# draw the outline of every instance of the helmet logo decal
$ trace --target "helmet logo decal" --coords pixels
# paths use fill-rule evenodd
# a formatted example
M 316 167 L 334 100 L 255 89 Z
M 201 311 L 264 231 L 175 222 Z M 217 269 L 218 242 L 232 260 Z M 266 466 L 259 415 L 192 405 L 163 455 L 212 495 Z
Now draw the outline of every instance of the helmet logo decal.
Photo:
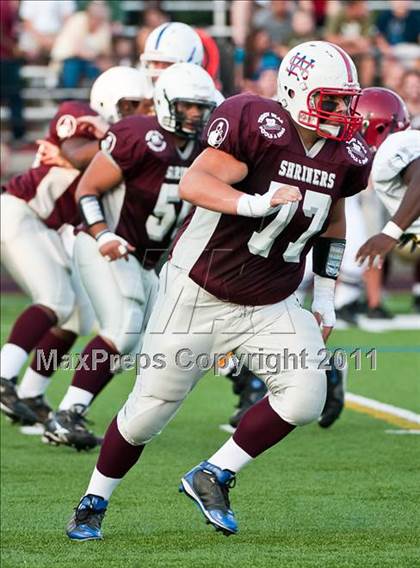
M 285 129 L 283 125 L 284 121 L 280 116 L 273 112 L 265 112 L 260 115 L 258 119 L 259 129 L 262 135 L 269 139 L 278 139 L 282 137 L 285 132 Z
M 149 130 L 146 134 L 145 139 L 147 146 L 152 150 L 156 152 L 161 152 L 165 150 L 167 146 L 167 142 L 166 142 L 162 133 L 156 130 Z
M 288 74 L 288 76 L 293 75 L 300 79 L 306 80 L 309 76 L 308 71 L 314 67 L 315 60 L 307 58 L 305 54 L 302 54 L 298 51 L 290 60 L 289 66 L 286 70 Z
M 76 119 L 73 115 L 67 114 L 61 116 L 58 120 L 56 124 L 56 130 L 57 134 L 60 139 L 64 139 L 69 138 L 75 134 L 77 127 L 77 123 Z
M 208 133 L 208 138 L 207 140 L 209 145 L 215 148 L 219 147 L 225 139 L 228 133 L 229 129 L 229 125 L 228 121 L 224 118 L 219 118 L 214 121 L 209 128 Z

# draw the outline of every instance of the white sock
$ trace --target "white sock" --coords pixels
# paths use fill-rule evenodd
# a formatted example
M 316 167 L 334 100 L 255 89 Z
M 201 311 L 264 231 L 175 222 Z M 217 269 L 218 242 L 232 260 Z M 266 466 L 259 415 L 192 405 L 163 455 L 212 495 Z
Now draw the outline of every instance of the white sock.
M 44 394 L 48 387 L 50 383 L 50 377 L 46 377 L 37 372 L 30 367 L 28 367 L 18 388 L 18 394 L 20 398 L 30 398 L 38 396 Z
M 67 391 L 59 406 L 59 410 L 68 410 L 75 404 L 81 404 L 88 407 L 93 398 L 95 396 L 88 391 L 78 388 L 80 387 L 69 386 Z
M 119 484 L 123 480 L 121 479 L 109 478 L 100 473 L 95 466 L 88 488 L 87 488 L 85 495 L 90 494 L 96 495 L 101 497 L 107 500 L 109 500 L 114 490 Z
M 227 469 L 235 473 L 239 472 L 247 464 L 254 459 L 235 443 L 235 442 L 231 436 L 227 441 L 214 455 L 207 460 L 210 463 L 222 469 Z
M 10 343 L 6 343 L 2 348 L 0 354 L 0 372 L 2 377 L 10 380 L 11 379 L 18 376 L 20 371 L 27 359 L 29 354 L 22 348 L 17 345 Z
M 339 282 L 336 287 L 335 292 L 335 308 L 340 309 L 344 306 L 358 299 L 361 295 L 361 288 L 357 285 L 353 285 L 341 282 Z

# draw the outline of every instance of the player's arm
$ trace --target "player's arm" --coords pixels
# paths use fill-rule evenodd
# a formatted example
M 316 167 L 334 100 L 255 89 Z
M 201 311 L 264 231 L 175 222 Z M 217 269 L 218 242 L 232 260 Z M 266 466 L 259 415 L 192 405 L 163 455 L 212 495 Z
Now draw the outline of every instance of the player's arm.
M 123 173 L 117 164 L 108 156 L 102 152 L 98 152 L 84 173 L 78 185 L 75 196 L 79 206 L 83 220 L 88 229 L 88 231 L 97 241 L 99 250 L 104 257 L 110 261 L 123 257 L 127 259 L 128 252 L 134 251 L 134 247 L 128 243 L 121 237 L 111 232 L 106 222 L 101 205 L 100 200 L 101 196 L 120 184 L 123 180 Z
M 75 137 L 65 141 L 61 147 L 61 155 L 77 169 L 81 170 L 85 170 L 99 150 L 99 140 L 88 140 L 85 138 Z
M 404 183 L 408 188 L 395 214 L 385 226 L 380 233 L 370 238 L 359 250 L 356 255 L 356 259 L 361 265 L 367 258 L 369 268 L 373 266 L 376 258 L 377 259 L 378 269 L 382 267 L 385 256 L 395 247 L 404 232 L 420 215 L 420 158 L 417 158 L 407 166 L 401 176 Z
M 241 215 L 253 217 L 263 216 L 270 212 L 273 207 L 301 199 L 300 191 L 294 186 L 283 185 L 279 190 L 278 186 L 263 195 L 249 195 L 237 190 L 231 186 L 246 178 L 248 174 L 248 166 L 230 154 L 213 148 L 207 148 L 198 156 L 181 180 L 179 190 L 181 198 L 197 206 L 217 212 L 233 215 Z
M 324 341 L 327 340 L 335 324 L 335 316 L 334 301 L 335 285 L 339 272 L 345 248 L 346 223 L 345 212 L 345 199 L 340 199 L 333 206 L 328 227 L 326 231 L 315 241 L 312 252 L 313 256 L 314 288 L 313 296 L 312 311 L 319 325 L 322 326 L 322 333 Z

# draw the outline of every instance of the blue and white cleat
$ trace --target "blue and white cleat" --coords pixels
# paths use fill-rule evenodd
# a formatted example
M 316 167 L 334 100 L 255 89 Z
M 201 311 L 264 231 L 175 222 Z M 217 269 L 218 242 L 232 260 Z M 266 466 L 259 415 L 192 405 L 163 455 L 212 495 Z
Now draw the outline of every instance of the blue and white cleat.
M 98 496 L 89 494 L 84 496 L 81 500 L 68 524 L 66 532 L 67 536 L 72 540 L 77 541 L 100 540 L 103 538 L 101 527 L 102 521 L 106 511 L 108 501 Z
M 204 461 L 190 471 L 181 479 L 180 492 L 183 492 L 196 503 L 206 518 L 207 523 L 211 524 L 215 527 L 216 531 L 220 531 L 227 536 L 238 532 L 238 526 L 233 512 L 230 507 L 229 496 L 229 489 L 234 487 L 236 481 L 235 474 L 228 470 L 223 470 L 216 466 L 206 461 Z

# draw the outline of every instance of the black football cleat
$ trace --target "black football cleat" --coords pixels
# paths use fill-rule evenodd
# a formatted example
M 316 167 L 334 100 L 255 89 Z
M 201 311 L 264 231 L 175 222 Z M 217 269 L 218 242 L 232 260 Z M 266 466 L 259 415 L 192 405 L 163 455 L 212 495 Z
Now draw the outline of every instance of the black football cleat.
M 51 413 L 48 419 L 45 423 L 45 430 L 43 436 L 43 441 L 55 445 L 66 445 L 74 448 L 78 451 L 94 449 L 100 443 L 99 439 L 90 431 L 86 428 L 87 420 L 85 416 L 87 408 L 83 405 L 79 404 L 75 404 L 68 410 L 63 410 Z
M 0 410 L 14 422 L 20 422 L 25 425 L 34 425 L 37 421 L 36 415 L 18 396 L 14 380 L 9 380 L 2 377 L 0 379 Z
M 327 377 L 327 396 L 323 411 L 318 421 L 319 425 L 323 428 L 328 428 L 338 419 L 342 412 L 344 407 L 345 392 L 344 387 L 344 371 L 338 370 L 332 363 L 331 370 L 326 371 Z
M 36 416 L 36 422 L 39 424 L 44 424 L 48 418 L 52 410 L 50 406 L 43 395 L 39 395 L 35 397 L 30 397 L 21 399 L 26 406 L 31 409 Z

